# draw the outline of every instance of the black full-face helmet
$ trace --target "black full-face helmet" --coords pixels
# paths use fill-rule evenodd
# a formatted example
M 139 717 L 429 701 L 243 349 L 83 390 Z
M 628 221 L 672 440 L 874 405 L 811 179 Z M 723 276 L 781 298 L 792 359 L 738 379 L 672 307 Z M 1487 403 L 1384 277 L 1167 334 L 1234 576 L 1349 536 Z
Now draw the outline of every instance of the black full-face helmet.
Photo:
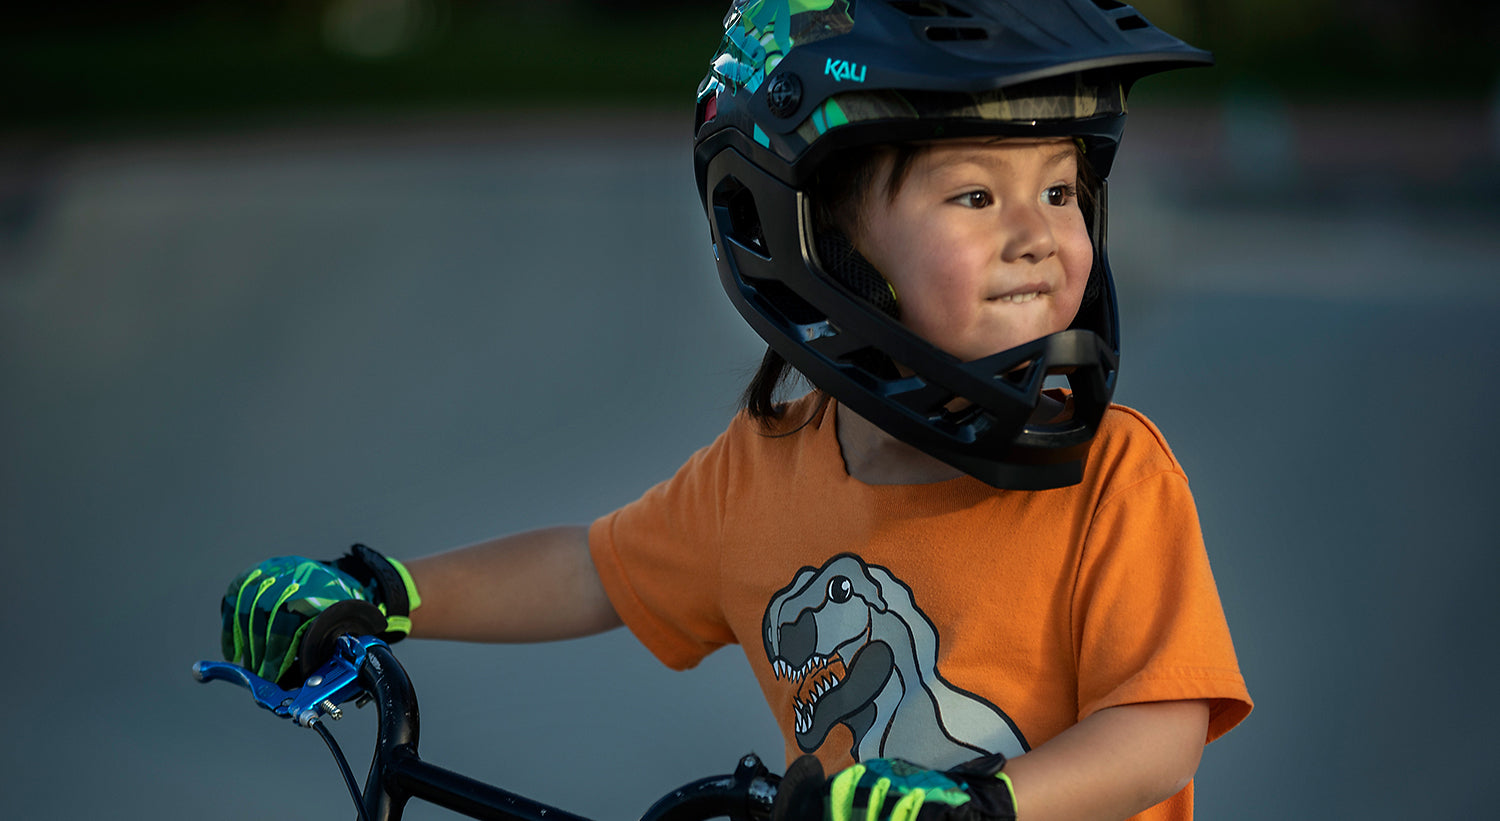
M 1080 482 L 1087 450 L 1114 392 L 1119 346 L 1114 289 L 1105 251 L 1105 183 L 1125 121 L 1125 95 L 1135 79 L 1171 68 L 1211 63 L 1211 57 L 1154 27 L 1127 4 L 1104 0 L 735 0 L 725 19 L 723 41 L 698 91 L 694 161 L 698 187 L 707 210 L 721 282 L 738 310 L 771 347 L 815 385 L 891 435 L 995 487 L 1044 490 Z M 1083 305 L 1069 329 L 977 360 L 962 362 L 905 329 L 878 271 L 816 227 L 809 191 L 818 168 L 841 152 L 861 146 L 977 136 L 1069 137 L 1077 140 L 1093 173 L 1080 175 L 1095 258 Z M 1039 419 L 1046 377 L 1064 374 L 1070 389 L 1065 413 Z

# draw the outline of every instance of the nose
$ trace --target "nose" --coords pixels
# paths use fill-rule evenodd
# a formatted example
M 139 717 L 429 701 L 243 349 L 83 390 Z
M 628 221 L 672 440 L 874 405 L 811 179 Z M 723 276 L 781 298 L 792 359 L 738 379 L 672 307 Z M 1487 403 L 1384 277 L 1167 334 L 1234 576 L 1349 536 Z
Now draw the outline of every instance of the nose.
M 1051 225 L 1042 210 L 1045 206 L 1039 203 L 1023 203 L 1011 203 L 1009 208 L 1000 209 L 1002 240 L 1001 254 L 1006 262 L 1026 261 L 1034 263 L 1047 259 L 1057 252 L 1058 244 Z

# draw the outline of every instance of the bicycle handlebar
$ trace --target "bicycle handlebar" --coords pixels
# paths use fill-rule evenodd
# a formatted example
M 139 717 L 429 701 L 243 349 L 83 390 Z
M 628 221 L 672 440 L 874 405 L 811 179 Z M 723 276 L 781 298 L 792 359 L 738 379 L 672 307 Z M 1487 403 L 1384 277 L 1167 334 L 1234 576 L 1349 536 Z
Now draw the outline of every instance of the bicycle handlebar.
M 286 690 L 235 664 L 204 660 L 193 665 L 193 675 L 201 682 L 225 680 L 248 689 L 258 705 L 303 727 L 319 727 L 322 716 L 340 719 L 342 703 L 374 700 L 379 711 L 378 731 L 370 770 L 362 795 L 362 814 L 373 821 L 399 821 L 409 798 L 418 798 L 473 818 L 507 821 L 590 821 L 584 818 L 425 762 L 417 754 L 419 730 L 417 701 L 409 678 L 386 643 L 374 637 L 340 636 L 333 657 L 310 676 L 298 690 Z M 769 821 L 780 776 L 770 773 L 755 755 L 743 756 L 734 773 L 700 779 L 666 794 L 641 816 L 641 821 L 695 821 L 722 816 L 737 821 Z

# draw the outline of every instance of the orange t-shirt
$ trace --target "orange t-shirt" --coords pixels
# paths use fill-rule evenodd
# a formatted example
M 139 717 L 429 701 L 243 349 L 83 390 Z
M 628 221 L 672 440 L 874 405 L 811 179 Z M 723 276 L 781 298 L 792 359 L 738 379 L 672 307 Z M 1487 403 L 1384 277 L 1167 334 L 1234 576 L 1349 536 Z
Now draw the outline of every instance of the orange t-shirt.
M 834 403 L 811 393 L 788 408 L 788 420 L 812 419 L 796 433 L 772 437 L 742 413 L 716 441 L 693 456 L 674 477 L 591 525 L 589 544 L 602 581 L 617 612 L 638 638 L 670 668 L 689 668 L 723 644 L 740 643 L 784 734 L 788 761 L 806 751 L 818 755 L 828 773 L 872 757 L 899 757 L 941 769 L 992 751 L 1018 756 L 1102 708 L 1138 702 L 1203 699 L 1211 701 L 1209 742 L 1237 724 L 1251 709 L 1207 558 L 1186 477 L 1155 427 L 1133 410 L 1115 406 L 1104 417 L 1080 485 L 1049 491 L 999 491 L 969 476 L 923 485 L 868 485 L 847 476 L 836 437 Z M 1191 786 L 1141 818 L 1191 818 Z

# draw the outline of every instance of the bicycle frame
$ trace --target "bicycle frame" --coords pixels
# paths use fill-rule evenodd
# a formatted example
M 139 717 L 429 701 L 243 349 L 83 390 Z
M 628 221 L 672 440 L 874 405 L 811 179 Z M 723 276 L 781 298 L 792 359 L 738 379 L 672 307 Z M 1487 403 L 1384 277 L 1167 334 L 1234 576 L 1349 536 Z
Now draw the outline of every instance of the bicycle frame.
M 364 809 L 371 821 L 400 821 L 409 799 L 420 799 L 471 818 L 498 821 L 586 821 L 590 820 L 424 761 L 418 755 L 419 715 L 415 692 L 409 677 L 385 643 L 372 637 L 354 638 L 340 637 L 338 653 L 298 691 L 286 691 L 240 667 L 223 662 L 200 662 L 192 668 L 199 681 L 227 680 L 247 688 L 260 705 L 303 726 L 312 726 L 324 715 L 339 717 L 338 703 L 373 697 L 379 716 L 375 750 L 362 795 Z M 756 756 L 746 755 L 733 774 L 700 779 L 665 795 L 641 816 L 642 821 L 692 821 L 723 816 L 736 821 L 769 821 L 779 776 L 769 773 Z

